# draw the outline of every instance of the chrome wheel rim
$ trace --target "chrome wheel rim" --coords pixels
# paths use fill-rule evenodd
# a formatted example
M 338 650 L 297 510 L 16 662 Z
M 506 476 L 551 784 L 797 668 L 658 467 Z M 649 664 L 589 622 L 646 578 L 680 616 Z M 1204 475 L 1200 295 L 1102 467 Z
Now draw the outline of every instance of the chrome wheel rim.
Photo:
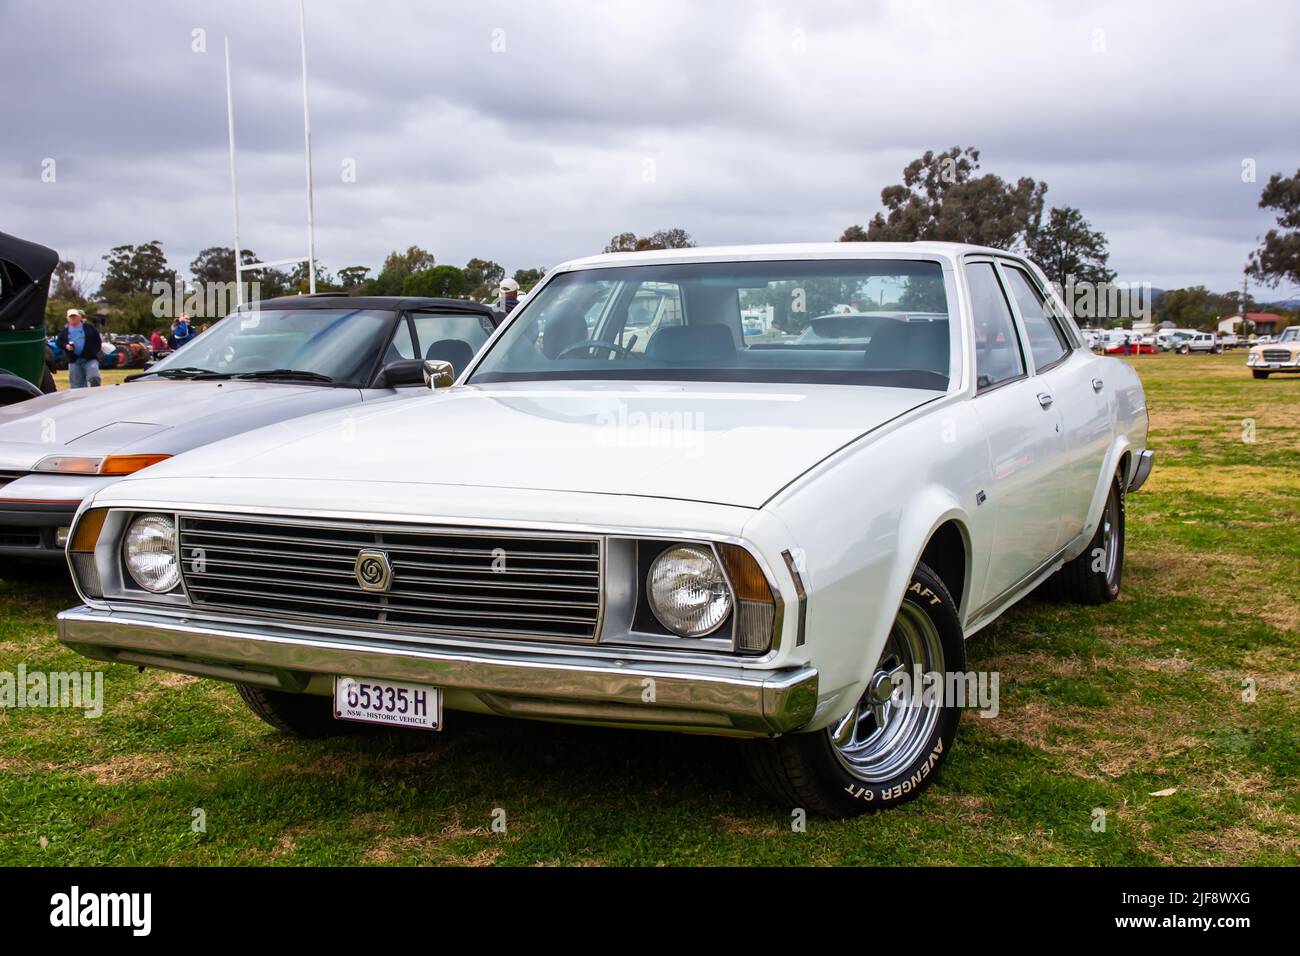
M 937 627 L 918 605 L 904 601 L 864 694 L 844 718 L 828 729 L 833 752 L 842 766 L 857 780 L 868 783 L 879 783 L 894 779 L 919 757 L 931 736 L 943 709 L 943 685 L 925 691 L 925 686 L 915 675 L 937 674 L 939 682 L 944 679 L 944 652 Z
M 1105 558 L 1106 581 L 1114 582 L 1118 563 L 1117 537 L 1119 524 L 1119 502 L 1118 495 L 1112 491 L 1103 514 L 1102 523 L 1102 546 Z

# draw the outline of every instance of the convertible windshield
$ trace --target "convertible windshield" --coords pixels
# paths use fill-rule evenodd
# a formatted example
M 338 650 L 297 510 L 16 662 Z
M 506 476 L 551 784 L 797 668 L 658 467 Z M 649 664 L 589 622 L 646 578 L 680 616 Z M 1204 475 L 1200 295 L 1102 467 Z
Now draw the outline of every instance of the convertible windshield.
M 236 311 L 150 369 L 168 378 L 169 370 L 191 370 L 227 376 L 261 372 L 274 379 L 274 373 L 300 381 L 328 381 L 352 385 L 364 385 L 387 339 L 393 316 L 390 311 L 342 309 L 253 309 Z M 285 376 L 285 372 L 314 374 Z
M 622 266 L 561 273 L 533 294 L 472 375 L 469 383 L 587 379 L 876 384 L 946 390 L 950 366 L 948 299 L 942 267 L 934 261 L 881 259 L 832 261 L 795 260 Z

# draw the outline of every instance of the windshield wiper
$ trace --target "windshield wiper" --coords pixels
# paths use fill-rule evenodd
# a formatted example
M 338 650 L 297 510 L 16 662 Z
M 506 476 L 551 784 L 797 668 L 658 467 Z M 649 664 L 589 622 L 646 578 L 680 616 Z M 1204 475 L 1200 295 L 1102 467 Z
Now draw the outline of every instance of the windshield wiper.
M 282 379 L 328 383 L 334 383 L 333 377 L 311 371 L 280 368 L 276 369 L 260 370 L 235 374 L 233 378 L 243 380 L 259 380 Z
M 191 366 L 146 371 L 128 376 L 123 380 L 129 382 L 147 376 L 156 376 L 168 378 L 186 379 L 207 378 L 218 378 L 222 379 L 231 378 L 230 374 Z

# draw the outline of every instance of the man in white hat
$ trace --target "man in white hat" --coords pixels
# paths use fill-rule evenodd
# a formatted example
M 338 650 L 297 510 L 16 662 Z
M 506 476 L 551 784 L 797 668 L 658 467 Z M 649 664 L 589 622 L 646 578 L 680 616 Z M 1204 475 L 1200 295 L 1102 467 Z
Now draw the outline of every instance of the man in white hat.
M 56 345 L 60 353 L 67 356 L 70 388 L 99 387 L 101 382 L 99 361 L 102 343 L 98 330 L 86 320 L 84 311 L 73 307 L 66 312 L 67 326 L 57 336 Z
M 501 280 L 499 287 L 499 303 L 498 310 L 507 315 L 518 305 L 519 291 L 519 285 L 517 281 L 508 277 Z

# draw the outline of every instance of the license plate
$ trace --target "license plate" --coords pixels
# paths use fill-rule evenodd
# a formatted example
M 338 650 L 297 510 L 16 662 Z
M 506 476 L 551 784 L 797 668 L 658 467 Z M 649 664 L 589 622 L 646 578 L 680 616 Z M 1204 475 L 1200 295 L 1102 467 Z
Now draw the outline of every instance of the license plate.
M 1275 363 L 1269 363 L 1269 369 L 1276 369 L 1280 368 L 1280 363 L 1273 362 Z
M 383 680 L 336 676 L 334 686 L 334 711 L 337 719 L 421 729 L 440 730 L 442 723 L 442 702 L 440 688 Z

